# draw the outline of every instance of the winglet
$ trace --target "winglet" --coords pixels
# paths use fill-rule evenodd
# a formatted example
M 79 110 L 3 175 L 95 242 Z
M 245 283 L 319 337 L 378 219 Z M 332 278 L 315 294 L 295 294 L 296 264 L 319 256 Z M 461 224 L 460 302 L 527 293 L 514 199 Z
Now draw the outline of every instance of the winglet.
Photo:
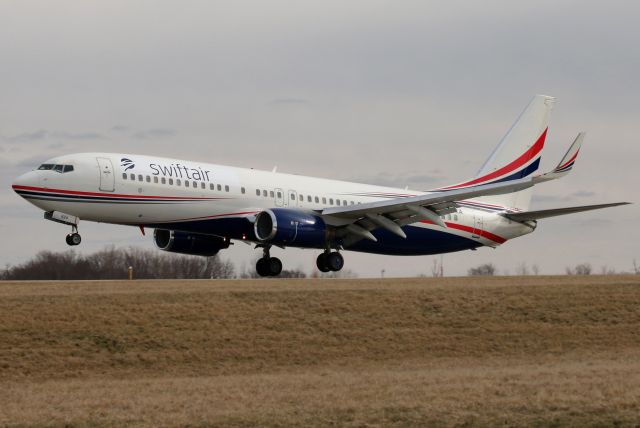
M 572 169 L 578 155 L 585 136 L 585 132 L 580 132 L 577 136 L 565 155 L 560 162 L 553 172 L 558 173 L 568 173 Z
M 568 174 L 572 170 L 580 150 L 586 134 L 584 132 L 580 132 L 575 139 L 562 159 L 558 164 L 555 169 L 549 172 L 533 178 L 534 182 L 542 182 L 560 178 Z

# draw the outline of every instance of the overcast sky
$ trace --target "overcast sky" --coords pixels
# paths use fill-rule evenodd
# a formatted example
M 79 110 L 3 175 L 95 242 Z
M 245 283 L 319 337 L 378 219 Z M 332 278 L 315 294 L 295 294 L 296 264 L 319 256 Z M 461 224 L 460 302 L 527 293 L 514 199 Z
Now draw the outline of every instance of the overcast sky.
M 85 151 L 110 151 L 163 156 L 266 169 L 276 166 L 283 172 L 427 189 L 472 177 L 534 93 L 557 96 L 542 164 L 543 169 L 553 168 L 579 130 L 588 135 L 574 172 L 563 180 L 535 187 L 534 208 L 620 201 L 638 202 L 640 34 L 640 4 L 633 2 L 536 1 L 343 1 L 54 1 L 5 0 L 0 2 L 0 200 L 2 210 L 0 263 L 23 262 L 41 249 L 64 250 L 67 227 L 43 220 L 41 211 L 12 193 L 11 179 L 55 155 Z M 630 271 L 634 257 L 640 262 L 640 204 L 540 221 L 537 232 L 507 243 L 500 248 L 444 255 L 445 273 L 460 275 L 480 263 L 493 262 L 501 271 L 514 273 L 519 263 L 538 264 L 542 273 L 563 273 L 566 266 L 588 261 L 597 271 L 603 266 Z M 362 276 L 378 276 L 383 268 L 388 276 L 429 274 L 433 257 L 373 256 L 346 252 L 346 266 Z M 143 238 L 135 228 L 81 222 L 82 244 L 76 251 L 91 252 L 108 244 L 152 247 L 151 237 Z M 274 251 L 288 267 L 311 271 L 317 252 L 290 249 Z M 242 264 L 254 259 L 256 251 L 240 243 L 222 254 Z

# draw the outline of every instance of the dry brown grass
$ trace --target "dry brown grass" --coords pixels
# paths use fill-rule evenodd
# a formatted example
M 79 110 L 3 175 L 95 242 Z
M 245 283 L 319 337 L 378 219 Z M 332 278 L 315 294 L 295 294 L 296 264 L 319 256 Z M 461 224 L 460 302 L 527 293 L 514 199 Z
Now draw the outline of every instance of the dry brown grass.
M 175 425 L 222 426 L 317 426 L 530 425 L 585 426 L 640 425 L 640 279 L 636 276 L 595 276 L 371 280 L 158 281 L 51 283 L 0 283 L 0 425 L 144 426 Z

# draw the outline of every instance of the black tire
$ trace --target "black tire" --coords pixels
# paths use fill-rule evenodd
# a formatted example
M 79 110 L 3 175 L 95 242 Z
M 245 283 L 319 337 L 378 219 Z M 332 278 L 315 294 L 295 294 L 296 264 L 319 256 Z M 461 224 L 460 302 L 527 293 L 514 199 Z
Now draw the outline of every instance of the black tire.
M 336 252 L 332 252 L 327 255 L 325 259 L 327 267 L 332 271 L 336 272 L 341 270 L 344 265 L 344 258 L 340 253 Z
M 281 260 L 275 257 L 270 257 L 267 262 L 266 265 L 268 269 L 269 276 L 277 276 L 282 272 L 282 268 L 283 266 Z
M 325 273 L 330 271 L 330 267 L 329 269 L 326 259 L 327 259 L 327 253 L 321 253 L 317 258 L 316 263 L 317 267 L 320 271 Z
M 256 270 L 259 276 L 264 277 L 269 276 L 269 273 L 267 263 L 267 259 L 263 258 L 261 258 L 257 261 L 256 266 Z
M 71 242 L 70 245 L 75 246 L 79 245 L 81 242 L 81 238 L 80 234 L 76 233 L 73 233 L 67 236 L 68 240 L 67 243 Z
M 72 246 L 74 245 L 71 239 L 71 234 L 68 234 L 65 239 L 67 244 L 67 245 Z

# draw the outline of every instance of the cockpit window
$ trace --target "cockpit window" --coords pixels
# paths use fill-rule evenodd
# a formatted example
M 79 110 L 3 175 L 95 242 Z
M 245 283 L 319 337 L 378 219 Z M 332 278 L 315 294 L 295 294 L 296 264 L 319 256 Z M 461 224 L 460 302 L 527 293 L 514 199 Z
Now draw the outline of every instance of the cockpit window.
M 74 169 L 73 165 L 50 164 L 43 164 L 38 167 L 38 170 L 52 170 L 59 173 L 64 173 L 73 171 Z

